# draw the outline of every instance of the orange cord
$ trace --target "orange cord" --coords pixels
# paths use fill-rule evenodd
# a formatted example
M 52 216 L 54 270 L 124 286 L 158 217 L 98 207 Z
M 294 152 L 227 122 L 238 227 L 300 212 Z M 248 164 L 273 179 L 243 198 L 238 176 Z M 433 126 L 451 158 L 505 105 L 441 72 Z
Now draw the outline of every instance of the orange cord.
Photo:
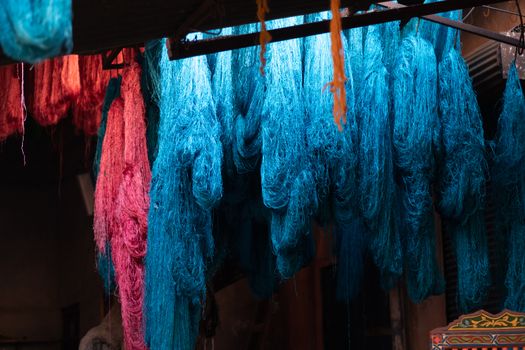
M 266 47 L 267 43 L 271 41 L 271 36 L 267 29 L 265 21 L 265 17 L 266 13 L 269 13 L 268 0 L 256 0 L 257 4 L 257 16 L 260 22 L 261 26 L 259 41 L 261 47 L 260 54 L 260 63 L 261 61 L 260 69 L 261 75 L 264 75 L 264 71 L 266 63 L 266 56 L 265 58 L 266 51 Z
M 340 0 L 331 0 L 331 6 L 332 18 L 330 24 L 331 48 L 334 72 L 333 73 L 333 81 L 329 83 L 331 91 L 334 97 L 333 114 L 335 122 L 337 125 L 339 130 L 342 131 L 341 119 L 345 125 L 346 123 L 346 114 L 347 110 L 346 99 L 346 88 L 345 84 L 347 79 L 345 75 L 344 64 L 344 53 L 342 45 L 341 32 L 342 30 L 340 8 Z

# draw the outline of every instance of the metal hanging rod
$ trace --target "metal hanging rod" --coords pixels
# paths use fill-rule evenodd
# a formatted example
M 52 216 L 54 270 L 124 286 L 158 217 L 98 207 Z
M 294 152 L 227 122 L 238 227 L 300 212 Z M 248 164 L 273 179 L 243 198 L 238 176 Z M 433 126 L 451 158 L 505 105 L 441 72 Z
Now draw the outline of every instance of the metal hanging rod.
M 515 17 L 520 17 L 520 14 L 516 12 L 511 11 L 506 9 L 496 7 L 487 5 L 482 6 L 482 7 L 487 9 L 512 15 L 517 16 Z M 525 17 L 523 14 L 521 17 L 525 18 Z
M 375 4 L 386 9 L 356 14 L 342 18 L 342 28 L 347 29 L 383 23 L 393 21 L 407 21 L 415 17 L 420 17 L 430 21 L 454 28 L 500 42 L 519 47 L 520 44 L 518 40 L 486 29 L 441 17 L 434 14 L 445 12 L 486 5 L 501 2 L 501 0 L 442 0 L 444 1 L 407 6 L 394 2 L 382 2 Z M 243 48 L 258 45 L 259 39 L 259 32 L 249 34 L 228 36 L 198 40 L 170 40 L 168 50 L 170 59 L 179 59 L 218 52 Z M 312 23 L 308 23 L 292 27 L 269 30 L 272 37 L 271 43 L 330 32 L 329 20 Z
M 428 15 L 419 17 L 429 21 L 440 24 L 473 34 L 489 39 L 506 44 L 517 47 L 523 47 L 523 44 L 520 44 L 519 40 L 515 38 L 473 25 L 449 19 L 441 16 L 435 15 Z M 380 4 L 381 5 L 390 9 L 397 8 L 404 5 L 400 5 L 395 2 L 385 2 Z

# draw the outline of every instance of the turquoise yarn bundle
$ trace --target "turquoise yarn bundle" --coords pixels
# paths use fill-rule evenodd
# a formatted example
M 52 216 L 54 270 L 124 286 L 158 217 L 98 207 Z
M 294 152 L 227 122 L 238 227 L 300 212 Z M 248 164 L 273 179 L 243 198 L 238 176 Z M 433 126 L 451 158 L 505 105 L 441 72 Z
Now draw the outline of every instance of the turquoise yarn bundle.
M 427 41 L 416 35 L 408 35 L 402 42 L 396 60 L 396 65 L 393 71 L 394 119 L 393 138 L 395 163 L 400 185 L 400 201 L 402 205 L 402 217 L 400 227 L 403 239 L 406 281 L 409 296 L 415 302 L 421 302 L 429 296 L 443 292 L 444 282 L 438 267 L 436 257 L 436 238 L 431 188 L 435 178 L 435 173 L 440 146 L 440 125 L 438 113 L 437 88 L 437 64 L 433 48 Z
M 329 34 L 307 37 L 304 44 L 304 91 L 307 121 L 306 135 L 310 162 L 314 175 L 319 206 L 317 218 L 320 224 L 327 225 L 333 221 L 333 231 L 338 262 L 337 274 L 338 278 L 337 290 L 339 299 L 347 301 L 355 297 L 359 291 L 365 247 L 364 228 L 359 226 L 358 208 L 355 204 L 355 197 L 357 157 L 355 146 L 357 134 L 356 105 L 356 92 L 353 76 L 353 62 L 358 73 L 362 62 L 362 49 L 359 55 L 359 43 L 362 48 L 362 29 L 356 28 L 343 37 L 343 45 L 346 52 L 357 50 L 345 61 L 346 65 L 345 69 L 347 93 L 347 123 L 343 126 L 343 130 L 339 131 L 332 117 L 333 95 L 324 89 L 326 82 L 332 81 L 333 73 L 332 60 L 330 52 L 331 43 Z M 326 14 L 308 16 L 308 21 L 317 21 L 328 18 Z
M 453 28 L 436 23 L 424 20 L 421 20 L 419 27 L 419 34 L 432 45 L 438 62 L 440 62 L 449 51 L 454 47 L 455 43 L 460 41 L 459 34 L 457 30 Z M 451 11 L 439 14 L 439 16 L 457 21 L 462 21 L 462 10 L 457 11 Z M 428 2 L 434 2 L 438 0 L 432 0 Z
M 451 49 L 439 65 L 439 91 L 442 132 L 443 158 L 440 165 L 439 184 L 439 209 L 455 246 L 458 271 L 458 307 L 464 313 L 479 306 L 485 298 L 490 284 L 490 275 L 487 242 L 484 219 L 485 177 L 487 169 L 485 157 L 485 147 L 481 117 L 466 64 L 457 49 Z
M 233 78 L 235 111 L 237 115 L 234 122 L 232 139 L 233 147 L 233 157 L 238 173 L 242 174 L 255 171 L 260 164 L 262 153 L 262 132 L 261 128 L 262 122 L 262 109 L 266 94 L 266 81 L 265 77 L 261 76 L 257 67 L 259 63 L 258 47 L 250 47 L 233 51 L 232 55 L 233 63 L 232 68 Z M 247 34 L 257 29 L 256 25 L 246 25 L 233 28 L 234 34 Z
M 216 109 L 212 94 L 209 71 L 205 57 L 196 57 L 179 61 L 170 62 L 164 49 L 159 63 L 160 105 L 160 118 L 158 152 L 153 167 L 150 198 L 151 202 L 148 224 L 148 249 L 146 257 L 145 299 L 146 341 L 151 349 L 167 349 L 188 350 L 193 348 L 197 337 L 202 304 L 206 290 L 207 264 L 212 260 L 215 248 L 212 232 L 212 208 L 218 204 L 222 196 L 222 152 L 220 124 L 215 113 Z
M 159 63 L 162 55 L 162 51 L 165 47 L 162 40 L 153 40 L 145 43 L 144 58 L 141 59 L 142 71 L 141 83 L 146 111 L 147 127 L 146 132 L 148 153 L 148 157 L 151 167 L 152 167 L 158 151 L 158 133 L 160 118 L 160 112 L 159 108 L 160 98 L 160 88 L 158 85 L 160 73 L 159 70 Z
M 302 87 L 302 42 L 298 39 L 272 44 L 268 47 L 266 73 L 267 90 L 262 110 L 262 146 L 261 177 L 263 203 L 272 210 L 271 225 L 271 236 L 274 253 L 277 258 L 277 269 L 282 277 L 289 278 L 312 258 L 314 251 L 311 229 L 311 219 L 317 209 L 317 196 L 314 175 L 309 164 L 306 141 L 305 108 Z M 302 18 L 290 18 L 274 21 L 269 25 L 272 28 L 302 24 Z
M 230 165 L 226 166 L 225 189 L 225 196 L 220 209 L 224 214 L 225 222 L 221 222 L 230 233 L 228 238 L 233 255 L 247 278 L 254 294 L 262 298 L 269 298 L 273 293 L 278 279 L 270 234 L 271 212 L 263 203 L 261 185 L 260 169 L 262 154 L 262 108 L 266 96 L 265 77 L 259 73 L 259 47 L 250 47 L 233 51 L 231 55 L 231 63 L 233 107 L 234 118 L 232 123 L 223 123 L 232 134 L 224 139 L 230 144 L 234 167 Z M 256 25 L 245 25 L 231 29 L 236 34 L 246 34 L 256 30 Z M 216 67 L 227 60 L 220 60 L 220 55 L 215 61 Z
M 47 58 L 70 53 L 73 47 L 72 36 L 72 0 L 1 0 L 0 5 L 0 46 L 6 55 L 15 60 L 35 63 Z
M 102 146 L 106 128 L 108 113 L 112 103 L 120 94 L 121 76 L 117 78 L 113 78 L 109 81 L 102 109 L 101 123 L 98 131 L 97 144 L 92 172 L 93 170 L 94 184 L 98 176 L 102 151 Z M 105 291 L 109 294 L 115 289 L 115 273 L 111 255 L 111 249 L 110 245 L 106 245 L 105 253 L 97 252 L 97 261 L 96 263 L 99 274 L 102 279 Z
M 365 255 L 368 243 L 367 238 L 368 233 L 359 211 L 359 207 L 357 203 L 358 139 L 359 135 L 358 124 L 360 108 L 359 94 L 363 72 L 363 28 L 355 28 L 346 32 L 347 44 L 346 56 L 347 92 L 347 104 L 348 108 L 347 123 L 344 128 L 342 137 L 344 141 L 340 154 L 332 169 L 333 184 L 332 205 L 334 226 L 333 231 L 337 261 L 337 296 L 339 300 L 346 302 L 353 300 L 360 292 L 363 275 Z
M 363 218 L 369 232 L 369 249 L 375 263 L 381 272 L 383 287 L 387 289 L 392 287 L 402 274 L 403 265 L 401 243 L 396 220 L 396 189 L 393 172 L 392 137 L 392 131 L 389 105 L 390 99 L 388 81 L 388 74 L 383 63 L 383 56 L 382 43 L 380 35 L 380 26 L 372 26 L 368 28 L 364 49 L 364 72 L 359 105 L 360 110 L 359 125 L 359 131 L 358 200 Z
M 494 192 L 495 194 L 501 233 L 506 236 L 507 244 L 507 268 L 505 284 L 507 289 L 507 297 L 505 303 L 505 307 L 515 311 L 525 311 L 525 257 L 523 253 L 525 249 L 525 143 L 525 100 L 515 64 L 512 64 L 509 70 L 503 101 L 503 109 L 499 119 L 495 148 L 495 156 L 492 174 Z

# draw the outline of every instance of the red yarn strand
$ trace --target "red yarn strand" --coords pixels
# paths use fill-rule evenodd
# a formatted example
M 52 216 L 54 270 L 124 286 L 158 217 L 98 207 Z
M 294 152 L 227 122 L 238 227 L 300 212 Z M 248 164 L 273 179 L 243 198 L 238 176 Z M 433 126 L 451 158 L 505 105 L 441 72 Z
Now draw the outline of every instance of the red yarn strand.
M 80 93 L 80 82 L 78 62 L 78 57 L 73 55 L 56 58 L 42 62 L 35 66 L 34 95 L 32 114 L 33 118 L 42 126 L 56 125 L 62 119 L 66 116 L 71 107 L 75 105 Z
M 0 109 L 0 141 L 4 140 L 9 136 L 16 133 L 23 133 L 24 127 L 24 115 L 23 106 L 21 101 L 22 97 L 21 83 L 18 78 L 16 65 L 11 65 L 0 67 L 0 106 L 3 106 Z
M 102 69 L 102 60 L 100 55 L 92 55 L 90 56 L 79 56 L 80 79 L 81 85 L 80 97 L 74 107 L 73 112 L 73 123 L 78 130 L 83 132 L 88 136 L 92 136 L 96 135 L 100 124 L 102 105 L 104 100 L 105 92 L 108 82 L 111 77 L 110 72 Z

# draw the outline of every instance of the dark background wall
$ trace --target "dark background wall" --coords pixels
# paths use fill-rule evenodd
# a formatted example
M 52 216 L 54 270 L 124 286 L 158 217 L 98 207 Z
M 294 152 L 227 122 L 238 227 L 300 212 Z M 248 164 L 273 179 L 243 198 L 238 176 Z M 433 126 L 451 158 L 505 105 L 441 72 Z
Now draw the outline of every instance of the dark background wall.
M 0 350 L 12 349 L 12 341 L 18 341 L 25 345 L 17 349 L 67 349 L 89 329 L 99 323 L 103 312 L 102 287 L 96 271 L 92 230 L 92 219 L 87 213 L 76 175 L 89 169 L 87 160 L 91 155 L 90 143 L 74 131 L 70 123 L 66 121 L 51 129 L 40 128 L 28 119 L 25 140 L 22 153 L 22 138 L 13 137 L 0 146 L 0 263 Z M 24 166 L 24 153 L 27 162 Z

